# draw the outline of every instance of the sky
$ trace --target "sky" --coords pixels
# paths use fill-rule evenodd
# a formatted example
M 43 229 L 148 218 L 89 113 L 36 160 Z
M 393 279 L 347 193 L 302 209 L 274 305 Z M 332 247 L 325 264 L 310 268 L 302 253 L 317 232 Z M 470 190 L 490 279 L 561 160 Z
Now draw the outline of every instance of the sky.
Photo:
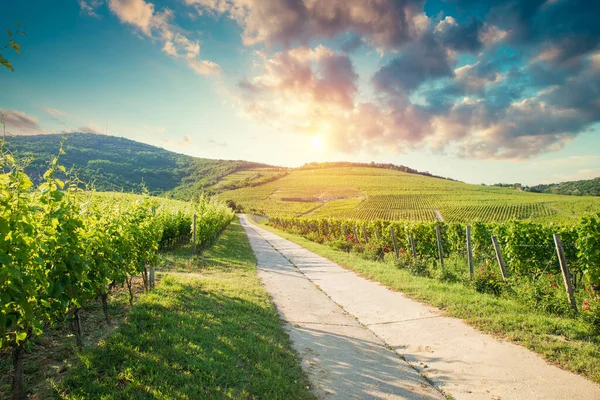
M 528 185 L 600 177 L 600 4 L 587 0 L 219 0 L 20 0 L 0 3 L 0 49 L 12 39 L 21 46 L 19 55 L 11 47 L 0 50 L 15 70 L 0 68 L 0 108 L 9 135 L 88 132 L 120 136 L 198 157 L 248 160 L 293 167 L 315 161 L 390 162 L 472 183 L 520 183 Z

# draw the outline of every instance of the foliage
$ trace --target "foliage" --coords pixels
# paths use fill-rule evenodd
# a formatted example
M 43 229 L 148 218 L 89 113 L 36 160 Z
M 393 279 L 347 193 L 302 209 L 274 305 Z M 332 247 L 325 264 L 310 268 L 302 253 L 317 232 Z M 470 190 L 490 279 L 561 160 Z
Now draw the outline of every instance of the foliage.
M 492 269 L 488 264 L 484 264 L 479 268 L 475 269 L 473 277 L 470 281 L 470 284 L 477 292 L 490 294 L 498 296 L 504 292 L 507 286 L 497 269 Z
M 581 196 L 600 196 L 600 177 L 592 179 L 566 182 L 551 184 L 542 184 L 526 188 L 526 190 L 533 192 Z
M 185 232 L 189 237 L 191 213 L 196 212 L 199 218 L 198 241 L 207 244 L 231 221 L 233 214 L 224 204 L 203 198 L 186 211 L 176 213 L 159 207 L 158 203 L 147 197 L 138 198 L 135 202 L 113 200 L 101 203 L 88 202 L 78 191 L 77 181 L 61 180 L 56 174 L 67 172 L 55 156 L 43 178 L 43 183 L 35 186 L 12 155 L 2 148 L 0 157 L 0 203 L 0 349 L 13 346 L 19 354 L 31 338 L 42 334 L 44 327 L 78 310 L 84 302 L 109 292 L 111 285 L 126 283 L 130 287 L 131 276 L 141 273 L 147 279 L 147 265 L 155 265 L 159 245 Z
M 577 229 L 578 234 L 577 243 L 578 257 L 582 260 L 583 270 L 588 281 L 595 289 L 600 289 L 600 213 L 595 215 L 582 218 L 582 220 Z
M 13 37 L 20 35 L 25 36 L 25 32 L 21 30 L 18 21 L 15 23 L 17 27 L 16 31 L 11 31 L 10 29 L 6 29 L 9 39 L 7 44 L 0 48 L 0 52 L 8 48 L 12 48 L 17 54 L 20 54 L 21 49 L 19 44 L 14 41 Z M 14 72 L 14 69 L 11 63 L 0 54 L 0 64 L 9 70 Z
M 582 303 L 581 308 L 583 316 L 592 324 L 595 326 L 598 331 L 600 331 L 600 295 L 595 295 L 590 298 Z
M 560 315 L 565 315 L 569 314 L 573 311 L 570 307 L 567 301 L 567 297 L 560 275 L 549 273 L 534 278 L 528 277 L 519 277 L 515 278 L 513 287 L 518 297 L 530 306 L 543 311 Z

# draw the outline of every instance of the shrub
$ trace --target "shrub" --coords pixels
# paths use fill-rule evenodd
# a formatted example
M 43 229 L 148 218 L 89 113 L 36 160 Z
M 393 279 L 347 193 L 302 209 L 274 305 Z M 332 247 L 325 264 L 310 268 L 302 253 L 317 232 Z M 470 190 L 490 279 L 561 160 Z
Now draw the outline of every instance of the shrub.
M 498 296 L 506 289 L 507 285 L 503 280 L 499 271 L 497 271 L 489 267 L 489 264 L 483 263 L 481 267 L 477 269 L 475 269 L 473 278 L 470 281 L 471 286 L 478 292 L 492 294 Z
M 583 302 L 581 309 L 583 318 L 593 325 L 596 331 L 600 332 L 600 295 L 596 295 Z
M 537 309 L 547 312 L 562 315 L 570 314 L 571 310 L 561 279 L 558 275 L 547 273 L 532 279 L 528 277 L 517 277 L 512 279 L 515 283 L 513 287 L 519 299 Z

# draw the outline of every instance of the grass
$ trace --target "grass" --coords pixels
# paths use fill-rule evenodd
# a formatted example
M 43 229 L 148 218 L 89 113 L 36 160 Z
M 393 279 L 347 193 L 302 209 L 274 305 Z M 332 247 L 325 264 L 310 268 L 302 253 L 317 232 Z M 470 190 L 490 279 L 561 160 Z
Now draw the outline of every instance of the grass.
M 377 281 L 412 298 L 439 308 L 447 315 L 462 319 L 479 330 L 524 346 L 538 353 L 548 361 L 562 368 L 582 375 L 600 384 L 600 338 L 594 332 L 591 326 L 577 318 L 561 317 L 537 310 L 513 298 L 496 296 L 480 293 L 459 283 L 441 282 L 430 278 L 415 276 L 389 262 L 368 261 L 355 254 L 349 254 L 295 235 L 280 231 L 268 226 L 262 226 L 273 232 L 370 279 Z
M 165 273 L 156 289 L 148 295 L 140 298 L 130 310 L 126 322 L 97 346 L 80 354 L 79 360 L 66 377 L 56 384 L 55 397 L 66 399 L 176 399 L 267 398 L 272 399 L 311 398 L 308 381 L 302 371 L 289 339 L 282 326 L 275 308 L 256 275 L 256 265 L 254 256 L 242 227 L 235 220 L 225 231 L 215 245 L 200 257 L 193 259 L 189 248 L 182 248 L 165 256 L 162 265 L 171 272 Z M 188 272 L 183 274 L 172 271 Z

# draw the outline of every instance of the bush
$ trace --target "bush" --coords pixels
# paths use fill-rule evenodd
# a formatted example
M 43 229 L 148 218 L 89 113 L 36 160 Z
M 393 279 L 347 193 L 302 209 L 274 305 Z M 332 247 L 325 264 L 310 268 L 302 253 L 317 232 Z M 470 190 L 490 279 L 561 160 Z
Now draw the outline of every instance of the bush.
M 583 318 L 587 321 L 593 325 L 597 332 L 600 332 L 600 295 L 596 295 L 583 302 L 581 309 Z
M 415 263 L 411 263 L 407 266 L 407 270 L 412 274 L 417 276 L 430 277 L 430 270 L 427 264 L 421 260 L 420 260 Z
M 488 264 L 484 263 L 479 269 L 475 269 L 473 278 L 470 279 L 470 284 L 477 292 L 490 294 L 498 296 L 507 288 L 507 284 L 503 280 L 500 272 L 490 268 Z
M 369 260 L 378 261 L 383 261 L 385 254 L 390 253 L 390 248 L 388 244 L 376 241 L 372 241 L 364 245 L 364 250 L 362 253 L 362 257 Z
M 571 310 L 563 285 L 561 277 L 551 274 L 543 274 L 533 279 L 526 277 L 518 277 L 511 279 L 514 283 L 513 287 L 518 298 L 522 301 L 537 309 L 547 312 L 562 315 L 570 314 Z
M 352 248 L 355 244 L 347 239 L 336 239 L 329 242 L 329 245 L 335 249 L 340 250 L 346 252 L 350 252 Z

